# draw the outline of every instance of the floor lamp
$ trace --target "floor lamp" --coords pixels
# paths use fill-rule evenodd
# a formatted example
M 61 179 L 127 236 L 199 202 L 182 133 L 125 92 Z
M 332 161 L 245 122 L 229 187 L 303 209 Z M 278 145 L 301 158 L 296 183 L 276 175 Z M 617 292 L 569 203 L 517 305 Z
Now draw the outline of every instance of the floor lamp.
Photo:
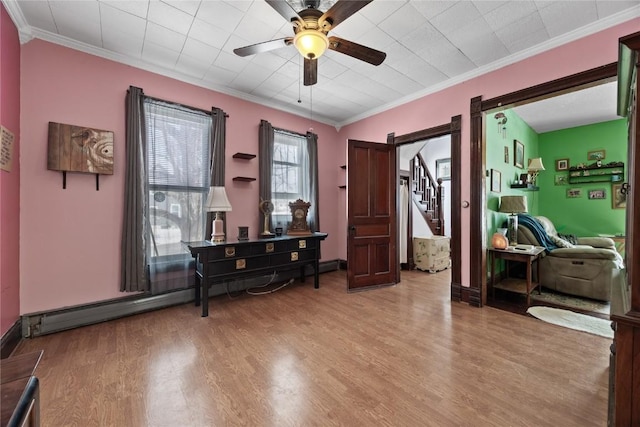
M 518 222 L 518 213 L 528 213 L 527 204 L 527 200 L 526 196 L 501 196 L 499 211 L 503 213 L 507 213 L 510 215 L 507 217 L 508 225 L 508 235 L 509 245 L 513 246 L 517 244 Z
M 224 223 L 219 213 L 233 210 L 226 194 L 225 188 L 221 186 L 211 186 L 208 195 L 205 205 L 205 210 L 208 212 L 215 212 L 216 214 L 212 224 L 212 229 L 211 242 L 218 243 L 225 242 L 226 238 L 224 231 Z

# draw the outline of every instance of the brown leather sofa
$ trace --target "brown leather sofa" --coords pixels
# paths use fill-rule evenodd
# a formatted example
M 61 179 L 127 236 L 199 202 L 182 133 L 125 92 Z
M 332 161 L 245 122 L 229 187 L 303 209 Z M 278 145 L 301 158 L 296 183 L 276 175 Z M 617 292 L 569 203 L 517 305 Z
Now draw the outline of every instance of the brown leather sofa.
M 543 287 L 568 294 L 604 301 L 610 301 L 611 288 L 615 271 L 623 267 L 623 260 L 616 250 L 612 239 L 604 237 L 582 237 L 577 239 L 577 244 L 550 250 L 540 261 L 540 281 Z M 538 241 L 532 231 L 524 225 L 518 224 L 518 243 L 539 246 L 546 246 Z M 543 216 L 536 216 L 535 218 L 542 226 L 550 239 L 563 245 L 553 224 L 549 219 Z

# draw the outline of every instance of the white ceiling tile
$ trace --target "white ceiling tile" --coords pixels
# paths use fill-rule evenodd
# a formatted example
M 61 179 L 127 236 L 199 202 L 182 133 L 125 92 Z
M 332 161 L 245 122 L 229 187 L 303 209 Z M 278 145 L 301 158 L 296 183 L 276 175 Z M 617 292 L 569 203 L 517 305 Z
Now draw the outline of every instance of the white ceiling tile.
M 208 1 L 204 0 L 201 4 L 196 16 L 197 18 L 221 28 L 230 32 L 234 31 L 236 27 L 240 22 L 243 16 L 243 12 L 227 3 L 220 1 Z
M 250 63 L 250 60 L 246 58 L 241 58 L 236 55 L 221 51 L 218 56 L 214 61 L 214 65 L 224 69 L 238 73 L 245 69 Z
M 157 45 L 173 51 L 180 52 L 182 49 L 186 39 L 185 35 L 176 32 L 152 22 L 148 22 L 145 39 L 145 45 L 147 40 Z
M 29 1 L 20 1 L 20 8 L 26 20 L 32 27 L 37 28 L 54 33 L 57 33 L 57 29 L 52 15 L 51 10 L 48 6 L 44 7 L 41 3 Z
M 419 1 L 413 2 L 416 9 L 425 17 L 430 20 L 435 17 L 445 12 L 452 7 L 458 3 L 458 0 L 443 1 L 439 1 Z
M 374 24 L 378 24 L 387 18 L 397 10 L 408 2 L 405 0 L 387 0 L 383 1 L 374 1 L 370 3 L 359 12 Z
M 88 45 L 102 46 L 107 57 L 129 63 L 127 56 L 147 63 L 150 71 L 171 70 L 170 77 L 181 74 L 190 81 L 200 80 L 205 87 L 232 93 L 245 91 L 255 97 L 262 97 L 265 104 L 297 112 L 304 117 L 310 115 L 312 94 L 314 107 L 313 117 L 339 125 L 368 112 L 447 84 L 446 78 L 456 79 L 480 66 L 486 66 L 521 50 L 524 55 L 538 51 L 532 48 L 558 35 L 590 31 L 599 18 L 607 17 L 606 24 L 627 19 L 631 11 L 638 13 L 637 1 L 580 0 L 576 1 L 527 0 L 523 1 L 489 1 L 375 0 L 343 22 L 330 34 L 385 52 L 388 58 L 378 67 L 331 50 L 318 61 L 318 83 L 310 87 L 301 86 L 301 58 L 295 48 L 287 47 L 244 58 L 233 54 L 233 49 L 259 42 L 293 36 L 293 26 L 263 0 L 99 0 L 22 1 L 16 2 L 28 25 L 18 30 L 29 35 L 32 26 L 37 37 L 57 43 L 56 33 L 77 40 L 79 50 L 86 50 Z M 319 10 L 327 11 L 337 0 L 321 0 Z M 302 9 L 302 0 L 287 0 L 297 11 Z
M 209 66 L 199 58 L 195 58 L 184 54 L 181 54 L 179 57 L 175 66 L 175 70 L 184 74 L 194 77 L 198 79 L 202 79 L 208 71 Z
M 160 1 L 152 1 L 149 8 L 148 17 L 149 21 L 169 29 L 177 33 L 185 35 L 188 33 L 194 18 L 191 15 L 168 4 Z
M 140 58 L 142 53 L 143 43 L 143 38 L 131 35 L 123 32 L 111 31 L 103 31 L 103 48 L 112 51 L 135 58 Z
M 533 1 L 526 0 L 522 1 L 509 1 L 483 15 L 484 18 L 491 28 L 495 31 L 503 27 L 516 20 L 520 19 L 537 11 L 538 9 Z
M 143 39 L 145 33 L 147 24 L 146 20 L 140 17 L 113 7 L 103 3 L 100 3 L 100 11 L 102 23 L 101 25 L 104 38 L 110 33 L 121 32 Z
M 555 37 L 561 34 L 571 31 L 592 21 L 597 18 L 597 9 L 594 1 L 582 1 L 580 2 L 560 2 L 553 4 L 540 10 L 540 14 L 550 36 Z
M 150 0 L 130 0 L 126 1 L 118 0 L 101 0 L 101 2 L 110 6 L 145 19 L 147 18 Z
M 179 56 L 179 52 L 168 49 L 164 46 L 156 44 L 147 40 L 143 45 L 142 54 L 142 59 L 169 69 L 173 69 Z
M 195 16 L 199 8 L 201 1 L 199 0 L 161 0 L 163 2 L 192 16 Z
M 230 85 L 235 78 L 237 74 L 236 72 L 221 68 L 214 65 L 209 68 L 203 79 L 209 82 L 219 85 L 226 86 Z
M 472 2 L 465 1 L 461 1 L 429 20 L 435 28 L 446 34 L 451 32 L 447 30 L 462 28 L 472 23 L 482 20 L 481 14 Z
M 198 40 L 191 38 L 187 38 L 181 53 L 190 56 L 194 58 L 199 58 L 199 60 L 208 66 L 213 63 L 216 58 L 220 52 L 220 49 L 202 42 Z
M 196 18 L 193 23 L 188 35 L 190 37 L 220 49 L 224 46 L 231 34 L 232 33 L 219 27 Z
M 424 19 L 420 13 L 419 14 L 412 4 L 407 3 L 392 14 L 378 25 L 383 30 L 392 37 L 398 39 L 414 30 L 424 22 Z

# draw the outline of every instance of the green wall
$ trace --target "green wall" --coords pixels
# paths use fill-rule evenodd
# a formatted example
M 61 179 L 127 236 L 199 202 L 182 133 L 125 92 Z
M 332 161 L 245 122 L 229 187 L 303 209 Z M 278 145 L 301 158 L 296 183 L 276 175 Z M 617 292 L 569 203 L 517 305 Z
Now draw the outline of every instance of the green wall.
M 608 182 L 577 184 L 555 185 L 555 175 L 569 175 L 565 172 L 555 171 L 555 160 L 569 158 L 569 166 L 575 166 L 580 163 L 591 164 L 594 160 L 588 160 L 587 152 L 597 150 L 605 150 L 604 164 L 614 161 L 622 161 L 625 165 L 625 175 L 627 164 L 627 131 L 626 120 L 620 119 L 612 121 L 551 132 L 543 133 L 538 136 L 539 152 L 546 170 L 541 172 L 538 178 L 539 188 L 539 214 L 548 217 L 554 224 L 560 233 L 574 234 L 578 236 L 592 236 L 600 234 L 624 234 L 625 226 L 625 209 L 612 209 L 612 184 Z M 588 190 L 605 189 L 606 199 L 588 200 Z M 568 188 L 581 188 L 581 196 L 577 198 L 566 198 Z
M 524 191 L 520 189 L 513 189 L 509 187 L 523 173 L 527 172 L 526 168 L 529 158 L 539 157 L 539 135 L 514 112 L 510 109 L 502 111 L 508 120 L 504 125 L 504 131 L 495 116 L 496 112 L 487 115 L 485 136 L 486 152 L 485 156 L 487 171 L 486 179 L 487 221 L 487 237 L 489 246 L 491 237 L 497 228 L 501 228 L 508 215 L 498 212 L 500 196 L 508 195 L 527 195 L 529 213 L 537 216 L 539 199 L 538 192 Z M 520 169 L 514 166 L 514 139 L 524 143 L 524 168 Z M 491 191 L 491 169 L 495 169 L 501 172 L 501 187 L 500 192 Z M 505 146 L 509 154 L 508 162 L 505 162 Z

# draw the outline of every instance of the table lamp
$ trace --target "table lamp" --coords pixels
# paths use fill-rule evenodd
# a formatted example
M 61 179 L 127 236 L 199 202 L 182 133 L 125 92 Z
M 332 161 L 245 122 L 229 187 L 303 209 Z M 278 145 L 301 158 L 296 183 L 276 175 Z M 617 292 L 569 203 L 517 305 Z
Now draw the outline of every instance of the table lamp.
M 221 186 L 211 186 L 208 195 L 205 205 L 206 212 L 217 212 L 212 224 L 212 231 L 211 242 L 220 243 L 225 241 L 224 223 L 219 213 L 233 210 L 226 194 L 225 188 Z
M 542 159 L 540 158 L 531 158 L 533 159 L 529 159 L 528 170 L 528 172 L 530 176 L 531 184 L 535 186 L 536 180 L 540 170 L 545 170 L 545 169 L 542 163 Z
M 528 213 L 527 204 L 527 200 L 526 196 L 501 196 L 500 203 L 499 212 L 511 214 L 507 217 L 508 225 L 508 235 L 509 245 L 517 245 L 518 221 L 517 213 Z

